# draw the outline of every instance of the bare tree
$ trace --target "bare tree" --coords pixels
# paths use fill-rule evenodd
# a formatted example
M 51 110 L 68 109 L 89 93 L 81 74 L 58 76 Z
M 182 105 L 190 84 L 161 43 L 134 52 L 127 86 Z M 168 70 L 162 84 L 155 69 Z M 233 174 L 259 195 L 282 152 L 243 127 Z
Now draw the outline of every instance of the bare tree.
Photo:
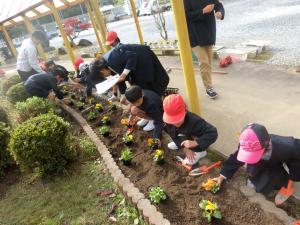
M 168 40 L 168 35 L 166 27 L 165 17 L 164 14 L 164 10 L 163 8 L 159 6 L 159 1 L 157 0 L 156 1 L 155 7 L 152 8 L 153 14 L 155 21 L 156 26 L 160 33 L 160 35 L 164 40 Z

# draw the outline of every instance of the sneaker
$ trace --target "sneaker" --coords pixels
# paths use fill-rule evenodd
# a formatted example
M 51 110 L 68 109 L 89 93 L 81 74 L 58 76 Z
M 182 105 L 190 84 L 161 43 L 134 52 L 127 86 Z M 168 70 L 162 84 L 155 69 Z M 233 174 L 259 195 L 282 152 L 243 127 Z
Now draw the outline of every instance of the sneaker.
M 137 125 L 141 127 L 146 125 L 149 121 L 145 119 L 142 119 L 138 121 L 137 124 Z
M 214 88 L 210 88 L 206 90 L 206 93 L 209 98 L 212 99 L 216 98 L 218 95 L 213 89 Z
M 178 150 L 178 146 L 174 143 L 176 142 L 172 142 L 168 143 L 168 148 L 172 150 Z
M 118 100 L 117 96 L 113 95 L 107 99 L 109 100 L 107 101 L 117 101 Z
M 207 154 L 207 152 L 205 151 L 201 151 L 203 152 L 195 152 L 195 156 L 194 159 L 190 160 L 187 158 L 184 159 L 183 163 L 189 165 L 193 165 L 197 163 L 198 163 L 198 161 L 202 158 L 204 158 Z
M 150 131 L 154 129 L 155 128 L 154 125 L 154 121 L 153 120 L 149 120 L 149 121 L 145 127 L 142 129 L 145 131 Z

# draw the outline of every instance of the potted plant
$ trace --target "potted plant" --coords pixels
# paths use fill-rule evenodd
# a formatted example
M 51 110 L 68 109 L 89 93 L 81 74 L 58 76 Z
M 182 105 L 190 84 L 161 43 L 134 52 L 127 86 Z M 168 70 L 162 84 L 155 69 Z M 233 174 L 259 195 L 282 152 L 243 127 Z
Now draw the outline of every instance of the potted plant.
M 64 96 L 68 95 L 69 88 L 66 84 L 65 86 L 64 84 L 62 92 Z
M 87 119 L 90 121 L 95 120 L 97 116 L 96 113 L 97 112 L 91 111 L 90 111 L 87 116 Z
M 117 110 L 117 107 L 115 103 L 112 102 L 114 101 L 109 100 L 108 103 L 110 105 L 110 109 L 113 110 Z
M 83 110 L 84 108 L 84 103 L 80 102 L 78 102 L 77 101 L 76 106 L 78 110 Z
M 70 95 L 71 99 L 75 99 L 76 97 L 75 93 L 73 93 Z
M 109 128 L 107 126 L 104 126 L 100 127 L 99 131 L 102 136 L 107 137 L 109 136 Z
M 206 190 L 209 191 L 210 191 L 215 194 L 217 192 L 221 189 L 220 188 L 215 181 L 210 178 L 206 181 L 207 182 L 202 183 L 201 187 Z
M 155 150 L 159 148 L 159 143 L 160 145 L 159 141 L 160 143 L 159 139 L 155 138 L 148 138 L 147 143 L 148 146 L 153 150 Z
M 108 116 L 103 116 L 101 120 L 101 124 L 106 125 L 110 125 L 111 122 Z
M 125 148 L 121 151 L 121 155 L 120 159 L 123 163 L 124 165 L 129 166 L 131 163 L 132 157 L 133 159 L 133 154 L 131 150 L 130 149 L 126 147 L 127 148 Z
M 132 145 L 133 143 L 134 138 L 132 134 L 125 134 L 122 139 L 124 143 L 128 146 Z
M 164 162 L 164 151 L 160 149 L 156 149 L 155 152 L 154 157 L 153 155 L 153 159 L 158 165 L 162 165 Z
M 203 214 L 201 215 L 205 218 L 206 218 L 209 223 L 214 219 L 220 219 L 222 218 L 221 213 L 219 209 L 217 204 L 212 202 L 208 200 L 202 200 L 199 205 L 200 208 L 204 210 Z
M 121 124 L 125 126 L 129 126 L 129 119 L 125 118 L 122 118 L 120 122 Z
M 98 103 L 95 105 L 95 109 L 100 113 L 103 111 L 103 107 L 102 104 Z
M 158 186 L 159 187 L 151 187 L 149 192 L 148 194 L 151 202 L 155 204 L 159 204 L 162 200 L 163 201 L 167 199 L 167 197 L 165 193 L 162 188 Z
M 87 102 L 86 101 L 86 97 L 83 96 L 79 98 L 79 101 L 83 103 Z
M 88 99 L 89 104 L 91 105 L 95 105 L 96 103 L 96 102 L 95 98 L 91 97 Z

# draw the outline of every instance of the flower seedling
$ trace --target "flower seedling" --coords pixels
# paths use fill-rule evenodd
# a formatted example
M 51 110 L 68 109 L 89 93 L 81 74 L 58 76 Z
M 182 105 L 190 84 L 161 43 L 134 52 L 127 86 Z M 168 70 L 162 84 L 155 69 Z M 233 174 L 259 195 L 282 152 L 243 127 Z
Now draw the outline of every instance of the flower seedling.
M 92 105 L 96 104 L 96 100 L 92 97 L 88 99 L 89 104 Z
M 160 149 L 156 149 L 155 152 L 153 159 L 157 164 L 163 164 L 164 162 L 164 151 Z
M 102 104 L 98 103 L 95 105 L 95 109 L 99 112 L 102 112 L 103 111 L 103 107 Z
M 122 139 L 124 143 L 128 146 L 130 146 L 133 142 L 134 138 L 132 134 L 125 134 Z
M 76 106 L 78 110 L 83 110 L 84 108 L 84 103 L 80 102 L 78 102 L 77 101 Z
M 124 118 L 122 119 L 121 119 L 120 123 L 125 126 L 129 126 L 129 119 L 125 118 Z
M 105 137 L 109 136 L 109 128 L 107 126 L 104 126 L 100 127 L 99 131 L 101 135 Z
M 87 102 L 86 101 L 86 97 L 80 97 L 79 101 L 83 103 Z
M 153 150 L 160 148 L 159 147 L 159 139 L 155 138 L 149 138 L 147 141 L 147 145 Z
M 122 150 L 120 159 L 120 161 L 121 159 L 125 166 L 126 165 L 130 165 L 131 163 L 132 157 L 133 159 L 133 154 L 131 150 L 130 149 L 126 147 L 127 148 L 125 148 Z
M 69 96 L 73 99 L 77 98 L 75 97 L 77 96 L 73 93 Z
M 104 116 L 103 118 L 102 116 L 101 123 L 104 125 L 110 125 L 111 122 L 108 116 Z
M 162 188 L 158 186 L 159 187 L 151 187 L 149 193 L 148 192 L 150 200 L 153 203 L 158 204 L 162 201 L 166 200 L 167 198 L 166 194 L 165 193 Z
M 208 182 L 202 183 L 201 187 L 208 191 L 210 191 L 215 194 L 217 192 L 221 189 L 220 188 L 215 181 L 209 178 L 207 181 Z
M 110 109 L 112 110 L 116 110 L 117 108 L 116 104 L 114 104 L 112 100 L 108 100 L 108 104 L 110 105 Z
M 62 92 L 63 94 L 64 95 L 68 95 L 69 88 L 66 84 L 65 86 L 64 84 Z
M 199 205 L 200 208 L 204 210 L 203 215 L 203 217 L 207 219 L 208 222 L 210 222 L 214 219 L 220 219 L 222 218 L 221 213 L 219 209 L 217 204 L 212 202 L 208 200 L 202 200 Z
M 90 111 L 87 116 L 87 119 L 90 121 L 94 120 L 95 118 L 96 120 L 97 114 L 96 116 L 96 112 L 92 111 Z

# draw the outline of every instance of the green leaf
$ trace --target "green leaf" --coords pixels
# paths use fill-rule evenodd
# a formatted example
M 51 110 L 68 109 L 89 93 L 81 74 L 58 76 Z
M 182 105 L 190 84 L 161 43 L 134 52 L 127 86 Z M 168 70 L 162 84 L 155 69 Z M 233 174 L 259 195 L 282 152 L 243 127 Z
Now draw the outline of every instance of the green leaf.
M 221 212 L 218 210 L 214 212 L 213 217 L 217 219 L 221 219 L 222 217 Z
M 134 225 L 138 225 L 139 223 L 139 219 L 137 218 L 135 219 L 134 220 Z

